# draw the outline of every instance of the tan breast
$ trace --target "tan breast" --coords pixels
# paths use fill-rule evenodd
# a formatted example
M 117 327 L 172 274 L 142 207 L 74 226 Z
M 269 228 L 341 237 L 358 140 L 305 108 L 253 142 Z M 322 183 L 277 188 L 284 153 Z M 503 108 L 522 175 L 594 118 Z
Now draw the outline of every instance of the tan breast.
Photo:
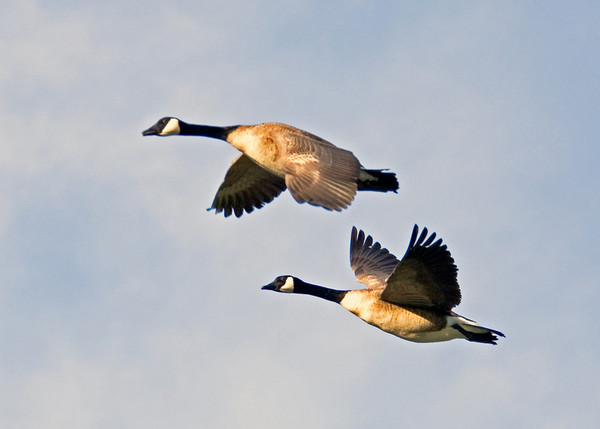
M 411 341 L 423 341 L 420 337 L 432 332 L 439 331 L 446 327 L 446 318 L 443 314 L 427 309 L 407 308 L 388 303 L 379 299 L 381 290 L 364 290 L 349 291 L 340 303 L 345 308 L 366 322 L 392 334 Z
M 240 126 L 229 134 L 227 141 L 233 146 L 245 154 L 263 167 L 282 177 L 284 176 L 281 166 L 281 156 L 284 151 L 274 133 L 278 131 L 277 124 L 266 123 L 252 126 Z

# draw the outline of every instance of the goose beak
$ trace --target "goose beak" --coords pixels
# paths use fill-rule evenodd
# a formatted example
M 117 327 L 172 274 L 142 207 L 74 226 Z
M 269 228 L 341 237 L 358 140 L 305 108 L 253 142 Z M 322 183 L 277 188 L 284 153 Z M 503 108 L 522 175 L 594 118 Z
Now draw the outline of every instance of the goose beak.
M 156 125 L 153 125 L 153 126 L 143 131 L 142 134 L 143 136 L 154 135 L 158 135 L 157 128 L 156 130 Z
M 269 284 L 261 287 L 261 290 L 276 290 L 276 288 L 274 284 L 274 282 L 273 282 Z

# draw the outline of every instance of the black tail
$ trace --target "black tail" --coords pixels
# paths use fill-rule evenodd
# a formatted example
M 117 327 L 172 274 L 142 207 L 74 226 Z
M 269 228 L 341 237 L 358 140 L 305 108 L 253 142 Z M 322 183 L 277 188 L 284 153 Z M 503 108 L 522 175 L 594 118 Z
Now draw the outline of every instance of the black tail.
M 463 334 L 468 341 L 475 342 L 486 343 L 495 345 L 497 344 L 498 336 L 505 337 L 505 335 L 498 331 L 487 328 L 482 328 L 488 331 L 486 332 L 473 332 L 466 329 L 457 324 L 450 326 L 457 330 L 462 334 Z
M 360 191 L 369 191 L 388 192 L 390 191 L 397 192 L 399 185 L 395 173 L 384 172 L 386 170 L 368 170 L 362 169 L 359 176 L 357 184 L 358 185 L 357 189 Z

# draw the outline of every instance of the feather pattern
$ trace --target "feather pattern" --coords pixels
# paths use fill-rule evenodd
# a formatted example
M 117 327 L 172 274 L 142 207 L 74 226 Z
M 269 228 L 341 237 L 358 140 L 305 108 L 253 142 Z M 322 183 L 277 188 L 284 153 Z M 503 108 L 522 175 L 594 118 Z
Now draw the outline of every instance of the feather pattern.
M 259 209 L 265 204 L 270 202 L 282 192 L 286 187 L 284 179 L 274 174 L 257 164 L 243 153 L 232 163 L 212 203 L 211 209 L 215 209 L 216 213 L 224 212 L 226 217 L 233 213 L 239 218 L 244 212 L 251 213 L 255 208 Z
M 357 190 L 357 181 L 360 170 L 360 163 L 351 152 L 339 148 L 306 132 L 305 134 L 289 134 L 286 139 L 285 155 L 282 164 L 282 170 L 285 174 L 286 184 L 295 200 L 301 203 L 305 202 L 332 210 L 340 211 L 350 205 L 353 200 Z
M 370 289 L 382 289 L 386 286 L 386 281 L 400 261 L 378 242 L 374 242 L 373 238 L 369 235 L 367 236 L 362 230 L 358 231 L 356 227 L 352 228 L 350 247 L 350 263 L 353 270 L 358 281 L 364 284 Z
M 423 229 L 422 233 L 418 235 L 418 226 L 415 225 L 408 248 L 404 256 L 387 281 L 387 285 L 381 295 L 382 300 L 399 305 L 405 305 L 425 308 L 434 307 L 448 311 L 460 303 L 461 299 L 461 294 L 457 279 L 457 268 L 453 259 L 445 244 L 443 244 L 441 239 L 434 241 L 436 237 L 435 232 L 428 237 L 427 227 Z

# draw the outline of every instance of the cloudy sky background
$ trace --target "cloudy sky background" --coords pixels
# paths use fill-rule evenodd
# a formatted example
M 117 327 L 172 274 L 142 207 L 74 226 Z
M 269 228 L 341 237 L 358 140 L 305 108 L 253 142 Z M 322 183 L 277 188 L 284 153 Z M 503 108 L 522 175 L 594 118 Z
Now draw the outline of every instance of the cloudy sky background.
M 599 101 L 600 7 L 593 2 L 515 2 L 208 1 L 96 2 L 15 0 L 4 5 L 0 20 L 0 193 L 0 427 L 15 428 L 196 428 L 200 427 L 297 428 L 432 427 L 591 427 L 597 423 L 600 384 L 597 304 L 599 300 Z M 458 264 L 463 301 L 456 311 L 508 335 L 495 347 L 463 341 L 415 345 L 379 331 L 332 304 L 312 297 L 280 295 L 259 290 L 279 274 L 296 274 L 305 280 L 341 289 L 358 287 L 347 262 L 351 225 L 364 229 L 399 257 L 403 255 L 414 223 L 433 229 L 445 240 Z M 221 141 L 192 138 L 142 138 L 141 131 L 168 114 L 193 123 L 226 125 L 279 121 L 303 128 L 354 152 L 368 168 L 389 168 L 397 173 L 402 188 L 398 194 L 362 193 L 343 214 L 295 203 L 288 192 L 252 215 L 227 219 L 206 211 L 236 151 Z

